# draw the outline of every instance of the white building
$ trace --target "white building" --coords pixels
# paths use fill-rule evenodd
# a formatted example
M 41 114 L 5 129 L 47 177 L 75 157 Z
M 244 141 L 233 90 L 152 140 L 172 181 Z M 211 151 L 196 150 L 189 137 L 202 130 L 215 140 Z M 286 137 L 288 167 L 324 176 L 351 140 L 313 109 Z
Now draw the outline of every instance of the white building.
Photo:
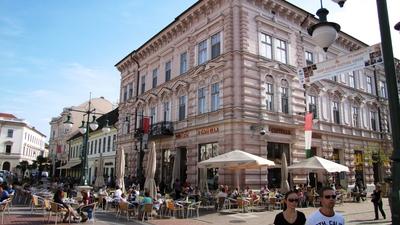
M 103 171 L 103 176 L 106 180 L 108 176 L 114 178 L 116 164 L 115 160 L 116 152 L 116 147 L 117 129 L 116 124 L 118 120 L 118 108 L 106 114 L 105 114 L 97 119 L 99 126 L 97 130 L 89 132 L 88 144 L 86 153 L 88 158 L 88 175 L 89 173 L 88 181 L 91 185 L 94 181 L 101 162 L 104 164 L 102 165 Z M 58 168 L 67 172 L 62 172 L 63 175 L 78 178 L 81 176 L 82 163 L 82 156 L 83 136 L 78 130 L 67 142 L 68 150 L 68 159 L 64 166 Z M 102 128 L 107 125 L 107 119 L 110 130 L 108 133 L 104 132 Z
M 82 120 L 86 120 L 83 116 L 84 113 L 75 111 L 70 111 L 69 109 L 75 110 L 86 111 L 89 106 L 89 100 L 77 106 L 65 107 L 59 116 L 55 117 L 50 121 L 51 131 L 49 141 L 49 151 L 52 157 L 54 157 L 56 164 L 53 164 L 53 173 L 55 172 L 55 168 L 64 162 L 68 161 L 67 141 L 69 138 L 77 132 Z M 97 113 L 105 113 L 111 111 L 113 107 L 112 103 L 103 97 L 95 98 L 90 100 L 91 108 L 95 108 Z M 64 123 L 70 113 L 71 122 L 73 122 L 73 126 L 70 130 L 66 130 L 64 124 Z
M 45 148 L 46 136 L 22 119 L 20 119 L 11 114 L 4 113 L 0 113 L 0 169 L 15 172 L 16 166 L 22 161 L 28 161 L 30 164 L 34 160 L 40 155 L 44 157 L 47 157 L 49 151 Z

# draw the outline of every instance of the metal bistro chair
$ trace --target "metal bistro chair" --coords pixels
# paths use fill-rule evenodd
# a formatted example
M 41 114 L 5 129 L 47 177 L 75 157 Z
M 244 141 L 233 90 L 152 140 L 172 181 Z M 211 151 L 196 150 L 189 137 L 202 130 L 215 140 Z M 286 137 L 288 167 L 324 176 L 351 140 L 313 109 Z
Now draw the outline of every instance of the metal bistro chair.
M 129 208 L 130 203 L 121 201 L 120 203 L 119 201 L 119 205 L 118 210 L 116 216 L 118 217 L 123 213 L 127 214 L 126 215 L 127 221 L 129 221 L 130 214 L 133 213 L 133 216 L 135 216 L 136 209 L 134 208 Z

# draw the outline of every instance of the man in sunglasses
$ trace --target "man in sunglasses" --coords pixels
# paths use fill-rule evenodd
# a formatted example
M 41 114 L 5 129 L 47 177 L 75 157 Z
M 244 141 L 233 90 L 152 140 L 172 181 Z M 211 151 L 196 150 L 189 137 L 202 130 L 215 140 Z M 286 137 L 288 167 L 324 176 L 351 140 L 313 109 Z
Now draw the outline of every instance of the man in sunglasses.
M 335 213 L 334 209 L 336 198 L 336 194 L 332 187 L 325 187 L 321 189 L 320 194 L 321 207 L 316 211 L 310 215 L 307 219 L 306 225 L 329 225 L 333 224 L 338 225 L 344 225 L 345 223 L 344 217 L 336 212 Z

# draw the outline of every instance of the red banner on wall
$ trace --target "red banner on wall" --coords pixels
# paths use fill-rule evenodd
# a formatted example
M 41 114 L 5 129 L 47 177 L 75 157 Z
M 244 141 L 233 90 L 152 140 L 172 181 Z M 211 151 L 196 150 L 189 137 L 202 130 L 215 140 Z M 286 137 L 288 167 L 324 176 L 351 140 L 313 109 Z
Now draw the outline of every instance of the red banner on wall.
M 149 133 L 150 127 L 150 118 L 148 117 L 143 117 L 142 123 L 143 127 L 144 134 L 145 133 Z

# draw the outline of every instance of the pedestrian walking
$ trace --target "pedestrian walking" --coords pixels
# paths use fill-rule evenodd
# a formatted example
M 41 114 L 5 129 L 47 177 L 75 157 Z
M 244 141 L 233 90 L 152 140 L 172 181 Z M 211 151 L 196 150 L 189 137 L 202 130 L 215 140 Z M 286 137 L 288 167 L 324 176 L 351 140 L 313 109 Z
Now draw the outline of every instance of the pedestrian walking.
M 330 187 L 325 187 L 321 189 L 320 194 L 320 198 L 321 207 L 316 211 L 311 214 L 307 219 L 306 225 L 316 225 L 327 224 L 344 225 L 345 223 L 344 217 L 340 214 L 334 211 L 334 209 L 336 198 L 336 194 L 334 190 Z
M 384 219 L 386 219 L 386 215 L 383 209 L 382 199 L 382 195 L 381 188 L 380 184 L 376 184 L 375 189 L 372 194 L 372 198 L 371 201 L 373 202 L 374 206 L 375 216 L 375 220 L 379 220 L 379 218 L 378 207 Z
M 306 217 L 305 217 L 304 213 L 301 212 L 296 210 L 299 201 L 299 197 L 295 191 L 290 191 L 285 194 L 284 202 L 286 206 L 286 209 L 282 212 L 276 215 L 274 222 L 274 225 L 304 225 L 306 221 Z

